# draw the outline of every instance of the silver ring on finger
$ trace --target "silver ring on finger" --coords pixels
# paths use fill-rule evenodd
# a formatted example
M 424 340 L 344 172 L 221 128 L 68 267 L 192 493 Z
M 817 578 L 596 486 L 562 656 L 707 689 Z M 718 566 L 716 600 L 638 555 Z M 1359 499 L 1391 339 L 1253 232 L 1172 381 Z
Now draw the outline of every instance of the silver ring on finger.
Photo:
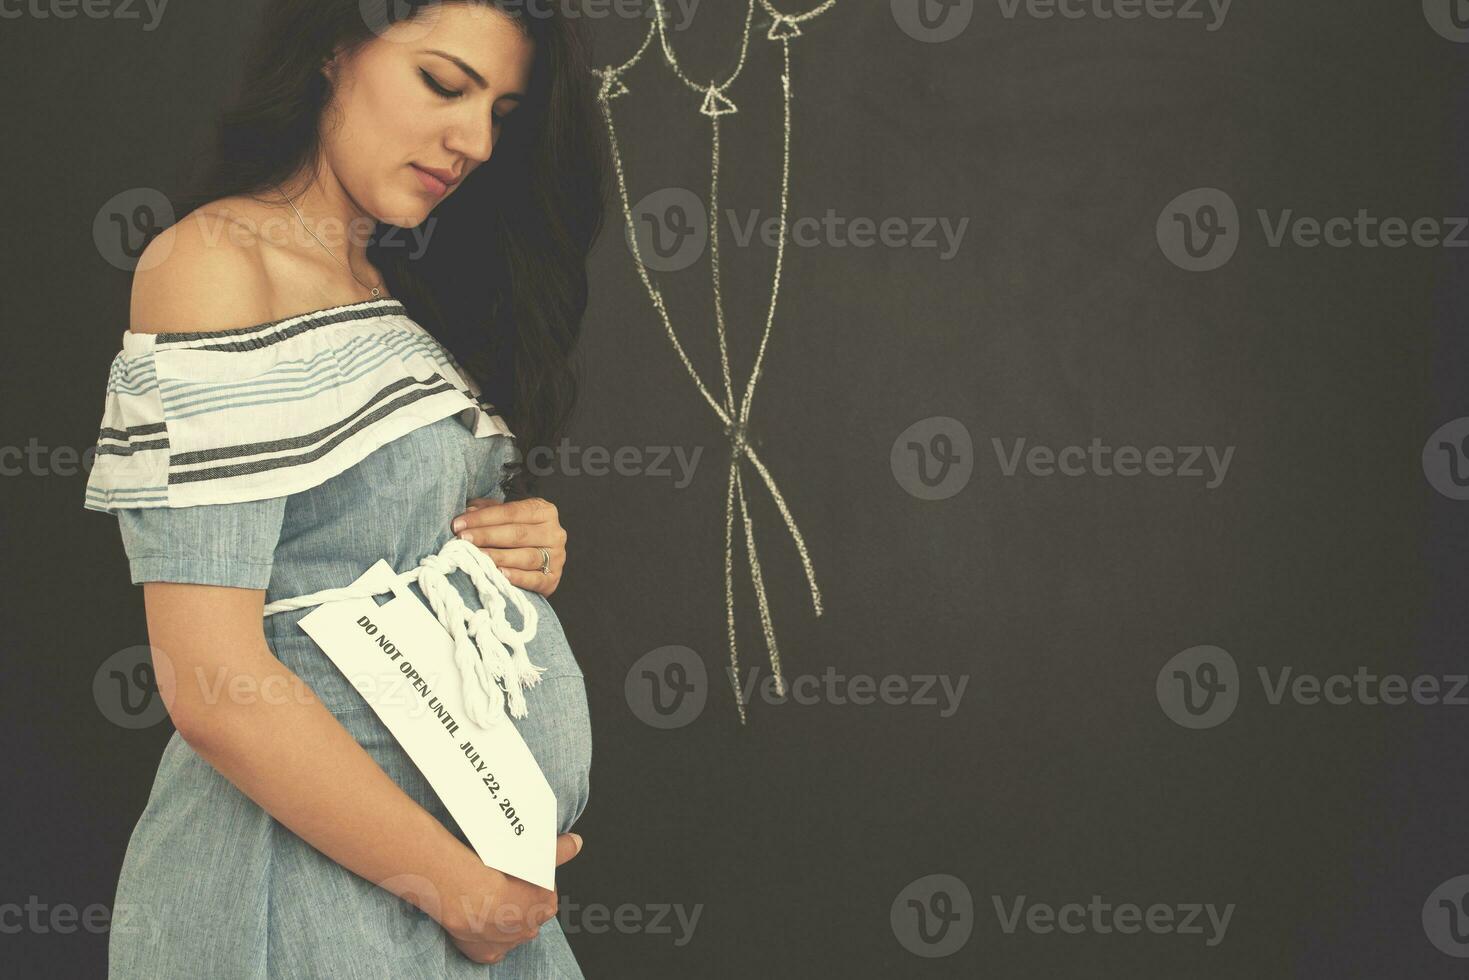
M 541 574 L 550 575 L 550 556 L 548 551 L 543 547 L 538 547 L 542 557 L 540 569 Z

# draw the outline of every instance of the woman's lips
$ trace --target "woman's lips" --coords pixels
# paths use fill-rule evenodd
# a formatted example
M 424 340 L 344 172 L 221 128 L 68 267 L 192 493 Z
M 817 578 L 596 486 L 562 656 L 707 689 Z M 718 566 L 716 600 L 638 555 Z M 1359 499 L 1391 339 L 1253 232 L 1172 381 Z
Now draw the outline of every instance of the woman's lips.
M 443 181 L 415 165 L 410 165 L 415 172 L 424 188 L 436 197 L 442 197 L 447 193 L 448 187 Z

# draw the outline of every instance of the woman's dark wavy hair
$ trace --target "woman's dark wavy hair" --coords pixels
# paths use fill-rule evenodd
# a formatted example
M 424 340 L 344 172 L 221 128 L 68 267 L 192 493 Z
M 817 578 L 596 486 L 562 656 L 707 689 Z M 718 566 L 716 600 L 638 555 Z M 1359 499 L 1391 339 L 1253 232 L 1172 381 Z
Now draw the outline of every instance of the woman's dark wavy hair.
M 368 256 L 410 315 L 446 346 L 506 418 L 523 457 L 513 462 L 505 485 L 509 496 L 529 496 L 536 480 L 523 467 L 532 447 L 554 443 L 573 414 L 579 375 L 572 359 L 588 297 L 587 256 L 604 222 L 609 158 L 598 118 L 589 42 L 580 21 L 555 12 L 556 4 L 495 0 L 447 0 L 492 5 L 511 17 L 536 47 L 526 98 L 503 125 L 492 156 L 432 212 L 420 255 L 413 235 L 379 223 L 368 246 Z M 280 203 L 272 189 L 318 159 L 320 120 L 332 92 L 320 68 L 338 46 L 349 54 L 391 23 L 412 20 L 439 0 L 267 0 L 260 30 L 248 53 L 239 95 L 217 118 L 214 147 L 201 177 L 181 201 L 180 215 L 219 198 L 240 195 Z

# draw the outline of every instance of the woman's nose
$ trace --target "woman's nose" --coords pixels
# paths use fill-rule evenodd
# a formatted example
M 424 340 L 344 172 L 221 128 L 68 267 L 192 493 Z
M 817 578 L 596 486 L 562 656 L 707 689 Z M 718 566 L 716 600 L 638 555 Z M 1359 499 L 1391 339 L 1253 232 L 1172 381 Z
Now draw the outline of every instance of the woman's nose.
M 448 148 L 478 164 L 488 161 L 492 155 L 495 136 L 493 124 L 487 119 L 480 122 L 454 129 L 445 141 Z

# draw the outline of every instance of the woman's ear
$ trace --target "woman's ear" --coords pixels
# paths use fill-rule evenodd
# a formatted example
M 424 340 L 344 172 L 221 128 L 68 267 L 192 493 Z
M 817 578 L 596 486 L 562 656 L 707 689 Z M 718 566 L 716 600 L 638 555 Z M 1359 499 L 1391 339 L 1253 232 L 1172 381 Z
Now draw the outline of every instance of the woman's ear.
M 341 45 L 337 45 L 323 62 L 321 68 L 322 73 L 329 81 L 336 81 L 336 75 L 340 57 L 342 53 Z

